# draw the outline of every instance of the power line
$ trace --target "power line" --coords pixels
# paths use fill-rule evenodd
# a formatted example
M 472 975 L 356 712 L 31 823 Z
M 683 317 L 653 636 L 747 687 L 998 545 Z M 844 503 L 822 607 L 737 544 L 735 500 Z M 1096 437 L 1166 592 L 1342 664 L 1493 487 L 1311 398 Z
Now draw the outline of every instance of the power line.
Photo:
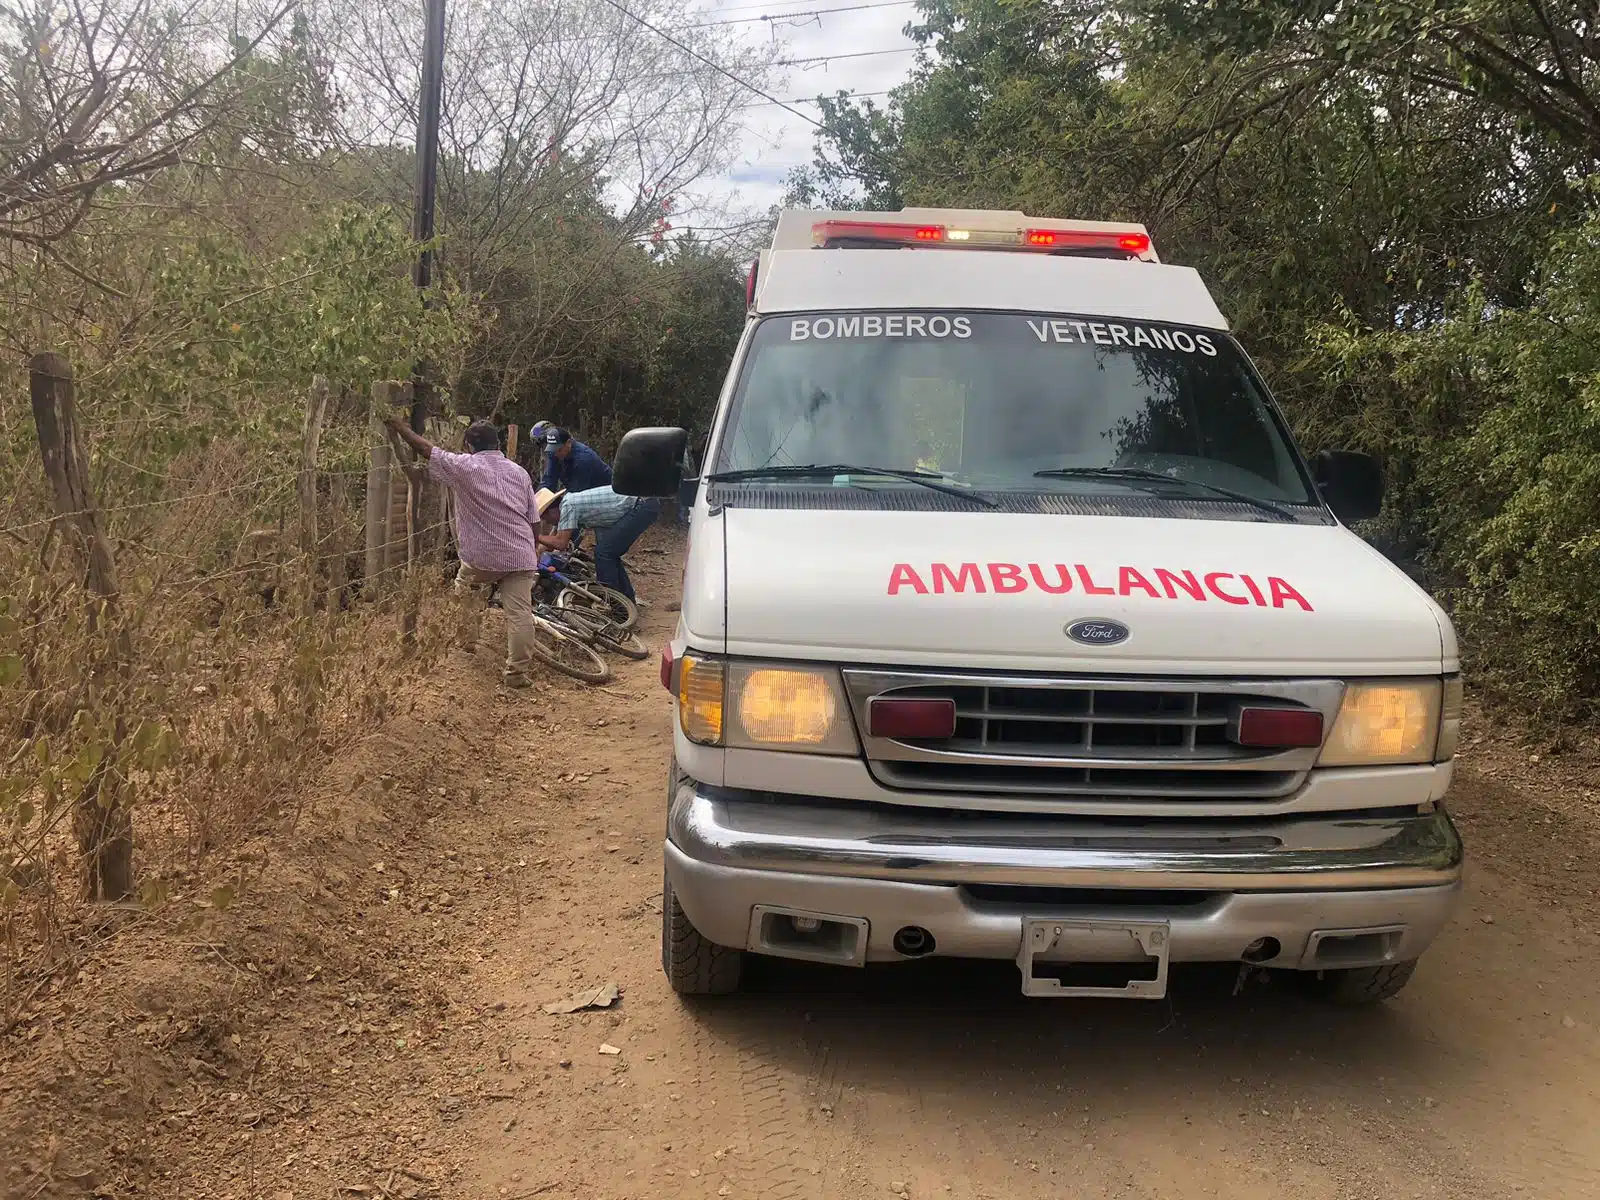
M 650 22 L 636 15 L 619 0 L 603 0 L 606 4 L 636 23 L 736 84 L 825 133 L 828 129 L 824 123 L 790 104 L 775 97 L 687 45 Z M 877 160 L 883 168 L 893 170 L 893 164 L 878 154 L 874 148 L 866 147 L 864 153 Z
M 774 59 L 773 66 L 798 66 L 852 59 L 916 52 L 920 48 L 913 46 L 899 48 L 883 49 L 791 59 Z
M 604 0 L 605 3 L 636 23 L 733 82 L 803 120 L 819 129 L 825 128 L 822 122 L 755 86 L 713 60 L 705 56 L 650 22 L 638 16 L 617 0 Z
M 730 13 L 743 12 L 766 8 L 771 0 L 765 0 L 761 3 L 749 3 L 717 8 L 704 9 L 684 15 L 707 17 L 723 17 Z M 870 7 L 912 6 L 918 0 L 864 0 L 855 7 L 872 8 Z M 776 0 L 781 4 L 785 0 Z
M 860 3 L 835 7 L 794 11 L 712 21 L 681 27 L 686 30 L 691 30 L 741 24 L 776 23 L 798 18 L 819 17 L 826 15 L 892 7 L 904 7 L 912 5 L 916 0 L 872 0 L 872 2 Z
M 865 92 L 844 92 L 843 99 L 850 100 L 884 97 L 892 94 L 892 90 L 882 90 Z M 789 98 L 785 103 L 794 104 L 820 104 L 820 99 L 816 97 Z M 741 109 L 745 109 L 768 106 L 772 102 L 764 101 L 758 101 L 736 106 Z M 827 97 L 827 99 L 839 99 L 836 95 Z

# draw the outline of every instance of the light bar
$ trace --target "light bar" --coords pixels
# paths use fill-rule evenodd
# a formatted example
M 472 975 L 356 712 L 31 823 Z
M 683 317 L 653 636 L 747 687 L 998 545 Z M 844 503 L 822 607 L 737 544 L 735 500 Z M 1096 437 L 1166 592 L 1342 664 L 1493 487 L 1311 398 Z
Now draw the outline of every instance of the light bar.
M 818 222 L 813 227 L 813 240 L 815 245 L 822 246 L 831 241 L 841 239 L 854 239 L 906 243 L 937 243 L 945 240 L 946 228 L 941 225 L 919 225 L 883 222 L 834 221 Z
M 1025 238 L 1029 246 L 1054 249 L 1111 249 L 1124 251 L 1131 254 L 1144 254 L 1150 250 L 1151 241 L 1147 233 L 1131 231 L 1088 231 L 1033 229 L 1026 231 Z
M 1140 257 L 1151 252 L 1151 239 L 1147 233 L 1133 230 L 1014 229 L 982 229 L 892 222 L 829 220 L 815 223 L 811 229 L 814 247 L 826 247 L 840 241 L 856 241 L 906 246 L 935 245 L 956 248 L 1019 250 L 1052 253 L 1064 251 L 1112 251 Z

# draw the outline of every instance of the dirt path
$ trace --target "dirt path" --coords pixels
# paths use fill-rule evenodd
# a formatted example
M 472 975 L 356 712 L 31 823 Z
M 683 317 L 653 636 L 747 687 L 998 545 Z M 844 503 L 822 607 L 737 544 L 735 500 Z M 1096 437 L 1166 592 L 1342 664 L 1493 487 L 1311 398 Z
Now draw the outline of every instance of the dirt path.
M 1510 790 L 1503 762 L 1465 769 L 1455 802 L 1472 854 L 1469 903 L 1400 1000 L 1377 1012 L 1331 1012 L 1264 984 L 1233 997 L 1231 972 L 1179 974 L 1165 1003 L 1023 1002 L 1011 966 L 928 963 L 859 973 L 764 965 L 744 996 L 686 1005 L 668 991 L 657 962 L 669 705 L 650 662 L 628 665 L 601 691 L 554 682 L 522 695 L 495 686 L 493 656 L 456 655 L 417 692 L 413 709 L 331 768 L 279 869 L 202 938 L 206 976 L 176 972 L 132 937 L 117 950 L 137 981 L 120 1016 L 145 1058 L 86 1061 L 32 1093 L 44 1105 L 78 1089 L 129 1117 L 118 1145 L 127 1179 L 85 1180 L 58 1147 L 26 1161 L 65 1194 L 273 1197 L 621 1198 L 626 1197 L 1185 1197 L 1592 1197 L 1600 1194 L 1600 913 L 1591 883 L 1600 840 L 1578 779 L 1541 793 Z M 624 991 L 615 1008 L 561 1016 L 541 1006 L 608 981 Z M 659 542 L 640 583 L 655 598 L 671 595 L 679 568 Z M 117 1084 L 179 1064 L 163 1095 Z M 658 643 L 676 618 L 659 605 L 647 613 L 645 639 Z
M 647 663 L 626 674 L 628 698 L 605 697 L 595 710 L 597 757 L 566 741 L 548 748 L 554 772 L 609 767 L 565 796 L 506 815 L 506 840 L 542 839 L 552 852 L 547 896 L 501 930 L 496 951 L 470 976 L 470 986 L 508 1001 L 505 1035 L 522 1095 L 475 1117 L 469 1127 L 478 1150 L 469 1183 L 480 1195 L 777 1197 L 960 1196 L 1278 1197 L 1600 1195 L 1599 943 L 1585 865 L 1599 862 L 1591 828 L 1467 774 L 1457 802 L 1475 857 L 1470 903 L 1403 998 L 1382 1012 L 1334 1013 L 1268 987 L 1231 997 L 1232 973 L 1185 978 L 1167 1004 L 1029 1003 L 1017 996 L 1014 967 L 937 964 L 861 973 L 770 966 L 747 996 L 689 1005 L 670 994 L 657 967 L 668 706 Z M 616 1012 L 549 1016 L 540 1007 L 580 985 L 610 982 L 626 989 Z M 540 733 L 528 727 L 517 756 L 540 753 Z M 674 618 L 655 612 L 650 633 L 659 640 Z
M 1268 987 L 1231 997 L 1231 975 L 1184 978 L 1168 1004 L 1024 1003 L 1012 967 L 938 964 L 863 974 L 771 967 L 748 996 L 687 1006 L 670 993 L 656 967 L 667 701 L 641 681 L 639 700 L 605 706 L 607 729 L 617 729 L 608 779 L 565 808 L 549 807 L 507 822 L 511 840 L 534 835 L 572 848 L 552 877 L 549 903 L 527 908 L 471 983 L 511 1002 L 505 1031 L 524 1096 L 477 1117 L 470 1127 L 480 1150 L 470 1181 L 480 1194 L 585 1196 L 956 1196 L 1301 1197 L 1580 1197 L 1600 1193 L 1600 995 L 1593 981 L 1600 956 L 1587 898 L 1545 879 L 1553 847 L 1594 864 L 1593 845 L 1545 836 L 1543 808 L 1502 820 L 1515 798 L 1467 778 L 1459 804 L 1477 856 L 1470 904 L 1402 1000 L 1379 1012 L 1334 1013 Z M 615 1013 L 551 1016 L 539 1008 L 576 985 L 618 981 L 626 998 Z M 1564 892 L 1576 907 L 1551 906 Z

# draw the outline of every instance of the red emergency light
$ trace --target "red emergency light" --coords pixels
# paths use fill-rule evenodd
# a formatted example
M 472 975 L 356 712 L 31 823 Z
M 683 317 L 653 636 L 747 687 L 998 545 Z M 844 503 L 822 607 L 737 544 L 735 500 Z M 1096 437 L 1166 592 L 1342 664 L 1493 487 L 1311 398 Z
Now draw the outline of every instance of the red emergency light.
M 1033 229 L 1026 231 L 1026 241 L 1030 246 L 1053 249 L 1111 249 L 1124 251 L 1131 254 L 1144 254 L 1150 250 L 1151 242 L 1148 234 L 1132 231 L 1088 231 Z
M 923 243 L 942 242 L 945 237 L 945 227 L 937 225 L 916 225 L 887 222 L 865 222 L 830 220 L 813 225 L 813 241 L 819 245 L 842 239 L 905 243 Z
M 929 225 L 881 221 L 826 220 L 812 225 L 814 247 L 859 246 L 900 246 L 933 245 L 945 248 L 1056 252 L 1075 251 L 1124 253 L 1135 257 L 1151 252 L 1150 235 L 1136 230 L 1010 229 L 963 228 L 947 225 Z
M 746 299 L 748 308 L 753 307 L 755 295 L 758 271 L 760 263 L 759 257 L 751 262 L 747 276 Z

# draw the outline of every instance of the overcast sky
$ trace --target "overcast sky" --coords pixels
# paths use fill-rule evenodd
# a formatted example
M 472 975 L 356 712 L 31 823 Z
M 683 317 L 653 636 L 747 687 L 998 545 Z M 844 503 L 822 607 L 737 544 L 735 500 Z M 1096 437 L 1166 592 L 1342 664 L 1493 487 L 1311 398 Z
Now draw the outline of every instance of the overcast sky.
M 884 6 L 740 25 L 751 39 L 776 38 L 783 47 L 780 58 L 794 60 L 892 49 L 897 52 L 782 68 L 788 82 L 769 93 L 785 102 L 845 90 L 868 93 L 885 91 L 903 81 L 913 62 L 912 43 L 901 31 L 917 14 L 911 2 L 888 4 L 883 0 L 772 0 L 758 5 L 750 0 L 704 0 L 700 6 L 709 19 L 730 19 L 805 13 L 866 3 Z M 706 191 L 734 208 L 764 210 L 781 198 L 783 179 L 791 168 L 812 162 L 814 128 L 806 121 L 751 94 L 752 106 L 743 112 L 744 129 L 739 160 L 728 172 L 704 186 Z M 790 105 L 811 115 L 819 112 L 814 102 Z

